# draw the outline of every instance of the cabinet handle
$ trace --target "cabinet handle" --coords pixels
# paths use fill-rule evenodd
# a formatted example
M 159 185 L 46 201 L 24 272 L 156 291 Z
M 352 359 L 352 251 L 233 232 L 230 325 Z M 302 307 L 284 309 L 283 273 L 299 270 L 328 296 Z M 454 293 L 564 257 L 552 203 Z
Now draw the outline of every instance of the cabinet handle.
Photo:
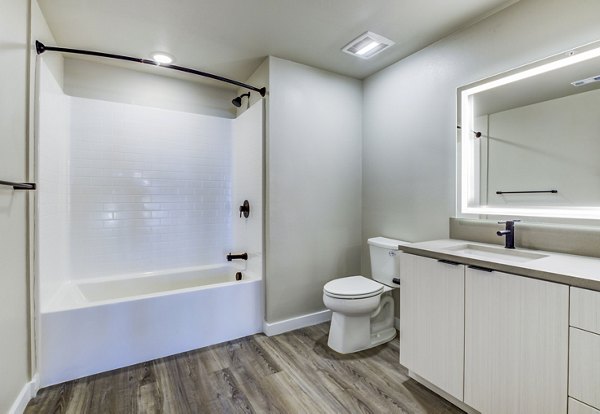
M 470 265 L 467 267 L 476 270 L 487 272 L 492 272 L 495 270 L 479 266 L 474 265 Z
M 443 263 L 456 266 L 461 265 L 461 263 L 456 262 L 448 260 L 442 259 L 438 259 L 437 261 L 441 263 Z

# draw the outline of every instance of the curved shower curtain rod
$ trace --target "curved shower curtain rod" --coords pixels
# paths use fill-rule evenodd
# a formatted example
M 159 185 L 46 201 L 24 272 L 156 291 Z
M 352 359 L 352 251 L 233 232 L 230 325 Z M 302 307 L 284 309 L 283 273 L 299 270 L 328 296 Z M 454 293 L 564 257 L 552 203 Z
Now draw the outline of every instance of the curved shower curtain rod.
M 36 40 L 35 44 L 37 53 L 39 55 L 47 51 L 52 51 L 65 53 L 69 53 L 101 57 L 113 59 L 122 60 L 162 67 L 209 78 L 234 85 L 257 92 L 263 97 L 266 95 L 266 88 L 257 88 L 251 85 L 206 72 L 201 71 L 181 66 L 169 64 L 160 64 L 153 60 L 121 55 L 78 49 L 74 49 L 50 46 L 47 46 Z

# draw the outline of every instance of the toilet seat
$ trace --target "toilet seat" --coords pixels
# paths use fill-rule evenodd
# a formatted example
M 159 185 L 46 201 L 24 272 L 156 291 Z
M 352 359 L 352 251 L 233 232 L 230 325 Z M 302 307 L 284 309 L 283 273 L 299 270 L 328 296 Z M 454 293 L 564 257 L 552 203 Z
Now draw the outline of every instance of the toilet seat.
M 332 298 L 345 299 L 360 299 L 367 298 L 379 295 L 384 292 L 384 286 L 381 284 L 372 280 L 359 275 L 336 279 L 329 282 L 323 287 L 324 294 Z

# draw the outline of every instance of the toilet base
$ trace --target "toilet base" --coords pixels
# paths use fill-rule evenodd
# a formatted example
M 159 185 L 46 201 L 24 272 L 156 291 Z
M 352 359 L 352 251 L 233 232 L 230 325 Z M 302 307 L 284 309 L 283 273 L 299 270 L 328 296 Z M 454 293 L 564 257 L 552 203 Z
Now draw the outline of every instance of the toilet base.
M 367 349 L 386 343 L 392 340 L 396 337 L 396 329 L 392 327 L 381 332 L 371 335 L 371 344 Z
M 393 325 L 393 300 L 391 295 L 385 295 L 376 311 L 370 313 L 359 315 L 344 314 L 339 312 L 333 312 L 329 333 L 328 342 L 328 346 L 335 351 L 341 354 L 346 354 L 360 351 L 372 348 L 390 341 L 396 336 L 396 330 Z
M 354 325 L 354 329 L 358 328 L 355 323 L 360 321 L 353 320 L 351 323 L 346 317 L 343 322 L 335 320 L 335 313 L 332 318 L 328 341 L 328 346 L 335 351 L 341 354 L 345 354 L 357 352 L 372 348 L 388 342 L 394 339 L 396 335 L 396 330 L 394 327 L 388 328 L 376 333 L 363 335 L 344 335 L 343 332 L 348 332 L 343 329 L 348 329 L 348 325 Z M 368 320 L 366 326 L 362 320 L 362 327 L 369 329 Z M 344 327 L 338 325 L 341 322 Z M 355 329 L 354 334 L 357 334 Z

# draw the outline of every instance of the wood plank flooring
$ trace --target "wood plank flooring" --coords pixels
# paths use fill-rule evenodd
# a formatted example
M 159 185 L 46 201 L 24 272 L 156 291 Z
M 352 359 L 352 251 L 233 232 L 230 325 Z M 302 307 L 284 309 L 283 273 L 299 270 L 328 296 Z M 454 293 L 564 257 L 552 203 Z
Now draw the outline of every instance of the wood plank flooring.
M 328 323 L 270 337 L 261 334 L 73 381 L 42 389 L 27 407 L 25 413 L 113 414 L 154 413 L 184 414 L 191 413 L 324 413 L 462 413 L 462 411 L 408 377 L 406 370 L 398 363 L 398 340 L 370 350 L 348 355 L 337 354 L 327 347 Z

